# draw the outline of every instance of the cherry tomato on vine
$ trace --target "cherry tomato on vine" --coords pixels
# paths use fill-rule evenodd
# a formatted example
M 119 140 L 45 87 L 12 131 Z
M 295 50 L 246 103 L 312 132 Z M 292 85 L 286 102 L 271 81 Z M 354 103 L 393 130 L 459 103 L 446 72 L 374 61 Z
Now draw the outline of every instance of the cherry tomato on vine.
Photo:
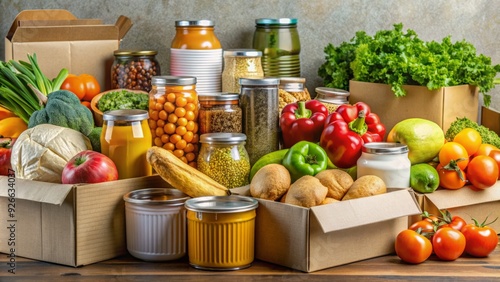
M 456 142 L 460 144 L 465 148 L 468 153 L 469 157 L 476 153 L 482 143 L 482 139 L 481 136 L 478 131 L 472 128 L 465 128 L 462 130 L 454 137 L 453 142 Z
M 60 88 L 60 89 L 65 90 L 67 90 L 75 94 L 78 98 L 80 101 L 85 95 L 85 85 L 81 79 L 76 76 L 72 75 L 66 78 Z
M 480 224 L 473 218 L 474 223 L 467 224 L 462 230 L 462 232 L 466 240 L 465 252 L 470 255 L 476 257 L 485 257 L 489 255 L 497 246 L 498 242 L 498 237 L 497 232 L 487 225 L 493 223 L 486 223 L 484 222 Z
M 498 166 L 499 166 L 499 170 L 500 168 L 500 150 L 492 150 L 489 154 L 488 156 L 492 158 L 496 161 Z M 498 179 L 500 180 L 500 173 L 499 171 L 499 175 Z
M 432 239 L 432 246 L 435 254 L 442 260 L 451 261 L 456 259 L 461 256 L 465 249 L 466 242 L 465 237 L 461 232 L 450 227 L 444 227 L 437 230 L 434 235 Z
M 467 178 L 472 185 L 476 188 L 480 189 L 484 189 L 488 188 L 492 186 L 497 182 L 499 175 L 499 168 L 497 163 L 492 157 L 480 155 L 473 158 L 470 162 L 467 168 Z
M 442 220 L 444 224 L 439 226 L 439 228 L 448 227 L 450 227 L 456 230 L 460 231 L 467 223 L 462 217 L 456 216 L 452 216 L 450 212 L 446 210 L 447 211 L 441 211 L 442 216 Z
M 440 164 L 438 164 L 436 168 L 438 172 L 440 182 L 440 186 L 444 188 L 454 190 L 459 189 L 465 186 L 467 179 L 466 173 L 461 169 L 457 167 L 457 170 L 449 169 L 447 169 Z
M 397 235 L 395 243 L 395 249 L 396 253 L 400 259 L 408 263 L 414 264 L 418 264 L 423 262 L 429 258 L 432 253 L 432 245 L 429 239 L 424 236 L 413 230 L 408 229 L 402 231 Z
M 416 231 L 419 229 L 420 229 L 422 233 L 424 233 L 433 232 L 435 224 L 428 220 L 424 219 L 418 221 L 413 223 L 409 228 L 410 229 Z

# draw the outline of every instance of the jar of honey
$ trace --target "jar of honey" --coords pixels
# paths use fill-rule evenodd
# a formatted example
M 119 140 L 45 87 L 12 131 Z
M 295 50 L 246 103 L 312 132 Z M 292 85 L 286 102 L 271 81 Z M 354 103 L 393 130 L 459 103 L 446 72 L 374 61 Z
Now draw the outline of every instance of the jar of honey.
M 152 89 L 149 95 L 149 126 L 153 141 L 153 145 L 169 150 L 176 156 L 186 163 L 196 168 L 196 162 L 197 158 L 199 137 L 198 130 L 198 122 L 199 106 L 198 95 L 196 89 L 197 77 L 160 76 L 152 78 Z
M 152 167 L 147 161 L 146 156 L 147 150 L 151 147 L 152 139 L 148 124 L 148 112 L 144 110 L 131 109 L 115 110 L 108 111 L 103 114 L 103 126 L 100 139 L 101 145 L 101 152 L 115 162 L 118 171 L 119 179 L 122 179 L 152 175 Z
M 170 47 L 177 49 L 196 49 L 200 50 L 205 49 L 221 49 L 221 45 L 219 40 L 214 32 L 214 22 L 211 20 L 196 20 L 192 21 L 186 20 L 177 20 L 175 24 L 176 33 Z

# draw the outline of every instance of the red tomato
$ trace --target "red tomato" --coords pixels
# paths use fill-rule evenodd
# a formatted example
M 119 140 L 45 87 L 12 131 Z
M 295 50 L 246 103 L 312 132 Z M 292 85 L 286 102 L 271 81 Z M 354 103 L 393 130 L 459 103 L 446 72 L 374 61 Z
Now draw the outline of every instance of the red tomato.
M 488 156 L 492 158 L 496 161 L 498 166 L 499 166 L 499 170 L 500 168 L 500 150 L 492 150 L 489 154 Z M 499 171 L 499 175 L 498 179 L 500 180 L 500 173 Z
M 428 259 L 432 252 L 432 245 L 429 239 L 413 230 L 408 229 L 402 231 L 397 235 L 395 243 L 395 250 L 400 259 L 408 263 L 416 264 L 421 263 Z
M 480 155 L 484 155 L 488 156 L 491 151 L 496 150 L 500 150 L 500 149 L 493 145 L 489 144 L 481 144 L 478 149 L 476 153 L 472 156 L 474 157 Z
M 496 247 L 498 243 L 498 239 L 497 232 L 488 226 L 483 224 L 479 224 L 474 219 L 474 224 L 468 224 L 461 230 L 466 240 L 465 252 L 470 255 L 476 257 L 485 257 L 489 255 Z
M 441 149 L 438 156 L 439 162 L 442 166 L 452 165 L 453 167 L 455 163 L 461 170 L 465 170 L 468 164 L 469 160 L 469 156 L 467 151 L 465 147 L 459 143 L 455 142 L 446 142 Z
M 467 178 L 466 174 L 464 171 L 457 167 L 457 170 L 453 170 L 444 168 L 441 164 L 438 164 L 436 168 L 438 172 L 441 187 L 454 190 L 459 189 L 465 186 Z
M 416 222 L 412 224 L 409 228 L 410 229 L 416 231 L 419 229 L 420 229 L 422 233 L 426 233 L 433 232 L 435 224 L 434 225 L 431 221 L 424 219 L 421 220 Z
M 480 155 L 473 158 L 470 162 L 467 168 L 467 178 L 472 185 L 476 188 L 480 189 L 484 189 L 488 188 L 492 186 L 497 182 L 499 175 L 499 168 L 497 163 L 492 157 Z
M 462 130 L 454 137 L 453 142 L 456 142 L 462 145 L 467 151 L 469 156 L 471 156 L 476 153 L 482 143 L 482 139 L 481 136 L 478 131 L 472 128 L 465 128 Z
M 85 95 L 85 85 L 83 81 L 79 78 L 77 76 L 71 75 L 73 76 L 68 76 L 64 81 L 60 88 L 61 89 L 70 91 L 76 95 L 79 99 L 80 101 Z
M 434 252 L 441 260 L 451 261 L 456 259 L 461 256 L 464 251 L 466 243 L 465 237 L 461 232 L 450 227 L 444 227 L 437 230 L 434 235 L 432 239 L 432 244 Z
M 100 93 L 100 86 L 97 80 L 94 76 L 87 74 L 80 74 L 78 77 L 82 80 L 85 86 L 85 94 L 82 100 L 87 101 L 91 101 L 93 97 Z
M 445 212 L 441 211 L 442 217 L 444 224 L 439 227 L 440 228 L 446 227 L 450 227 L 454 229 L 459 231 L 467 224 L 465 220 L 462 218 L 458 216 L 452 216 L 450 212 L 446 210 Z

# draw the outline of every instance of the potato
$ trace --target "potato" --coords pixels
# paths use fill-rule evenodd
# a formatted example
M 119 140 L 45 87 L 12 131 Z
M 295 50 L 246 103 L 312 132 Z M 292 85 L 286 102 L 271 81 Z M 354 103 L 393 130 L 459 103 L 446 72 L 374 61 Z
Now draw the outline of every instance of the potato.
M 319 179 L 322 184 L 328 188 L 327 196 L 337 200 L 341 200 L 353 183 L 354 181 L 350 175 L 346 172 L 342 170 L 338 169 L 329 169 L 322 171 L 314 176 Z
M 358 178 L 352 185 L 342 199 L 342 201 L 346 200 L 353 199 L 375 195 L 386 193 L 387 189 L 384 181 L 380 177 L 373 175 L 366 175 Z
M 300 178 L 293 183 L 292 184 L 289 189 L 286 196 L 285 203 L 292 204 L 305 207 L 310 207 L 319 205 L 325 200 L 328 190 L 328 188 L 321 184 L 318 178 L 309 175 L 305 175 Z
M 291 184 L 291 177 L 289 172 L 283 165 L 279 164 L 268 164 L 261 168 L 257 172 L 252 179 L 250 185 L 250 193 L 252 197 L 265 199 L 274 201 L 278 199 L 284 195 L 288 190 Z

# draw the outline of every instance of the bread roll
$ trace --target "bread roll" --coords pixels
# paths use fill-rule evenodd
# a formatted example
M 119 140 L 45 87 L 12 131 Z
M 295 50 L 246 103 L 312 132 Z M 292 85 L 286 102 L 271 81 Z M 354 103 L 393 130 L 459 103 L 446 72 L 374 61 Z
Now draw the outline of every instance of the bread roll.
M 360 177 L 354 182 L 345 195 L 341 200 L 347 200 L 376 195 L 386 193 L 387 189 L 384 181 L 380 177 L 373 175 L 366 175 Z
M 288 191 L 286 196 L 285 203 L 292 204 L 305 207 L 310 207 L 319 205 L 325 200 L 328 190 L 328 188 L 322 185 L 318 178 L 309 175 L 305 175 L 300 178 L 293 183 L 290 187 Z
M 341 200 L 344 196 L 353 183 L 354 181 L 350 175 L 346 172 L 340 169 L 329 169 L 322 171 L 314 176 L 319 179 L 322 184 L 328 188 L 327 196 L 337 200 Z
M 283 165 L 279 164 L 268 164 L 257 171 L 257 172 L 252 179 L 250 185 L 250 192 L 252 197 L 265 199 L 274 201 L 278 199 L 285 194 L 288 190 L 291 184 L 291 177 L 289 172 Z

